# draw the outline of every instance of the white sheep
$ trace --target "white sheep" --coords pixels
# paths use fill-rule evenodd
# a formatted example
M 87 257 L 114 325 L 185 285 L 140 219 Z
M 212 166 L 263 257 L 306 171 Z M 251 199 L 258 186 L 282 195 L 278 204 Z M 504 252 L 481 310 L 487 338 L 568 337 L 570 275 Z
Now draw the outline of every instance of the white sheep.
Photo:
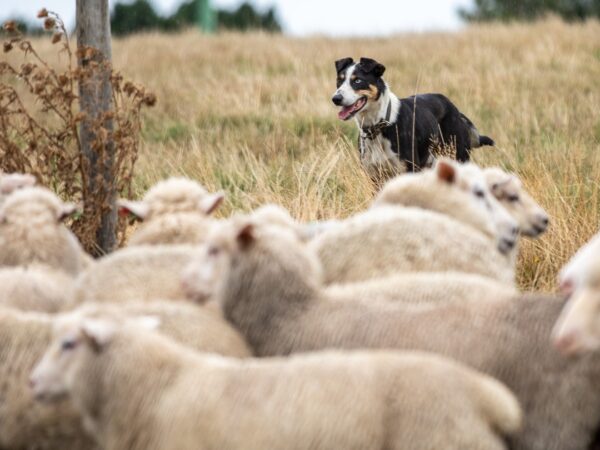
M 74 281 L 71 276 L 60 270 L 54 270 L 44 265 L 32 265 L 25 267 L 12 267 L 0 268 L 0 306 L 11 307 L 26 311 L 33 311 L 53 313 L 70 309 L 74 306 L 72 302 Z
M 57 196 L 47 189 L 39 187 L 29 187 L 13 192 L 0 207 L 0 266 L 23 266 L 31 264 L 44 264 L 56 270 L 62 270 L 74 276 L 89 264 L 89 258 L 72 232 L 66 228 L 62 222 L 77 211 L 77 207 L 73 204 L 62 202 Z
M 185 299 L 185 292 L 180 281 L 180 275 L 188 264 L 195 254 L 195 247 L 182 245 L 159 245 L 155 246 L 137 246 L 124 248 L 107 255 L 97 260 L 95 264 L 80 274 L 76 281 L 74 299 L 77 304 L 88 301 L 107 302 L 124 302 L 132 300 L 150 300 L 154 299 L 175 300 Z
M 519 178 L 513 174 L 508 173 L 496 167 L 482 169 L 484 174 L 489 188 L 494 196 L 517 221 L 522 235 L 532 237 L 538 237 L 545 232 L 549 224 L 549 219 L 548 215 L 540 205 L 525 191 Z
M 367 352 L 329 352 L 247 362 L 198 354 L 140 327 L 124 327 L 110 321 L 86 318 L 60 322 L 55 328 L 54 341 L 31 375 L 31 382 L 37 398 L 49 400 L 68 394 L 83 417 L 85 425 L 103 448 L 140 450 L 185 449 L 263 450 L 268 449 L 308 450 L 461 449 L 479 450 L 506 449 L 503 437 L 517 431 L 521 422 L 521 411 L 515 398 L 501 383 L 449 360 L 423 353 Z
M 0 423 L 0 448 L 11 449 L 76 450 L 96 448 L 92 439 L 85 433 L 80 424 L 80 417 L 66 398 L 52 405 L 35 401 L 28 382 L 28 378 L 35 364 L 41 357 L 49 344 L 51 335 L 51 316 L 38 313 L 27 313 L 0 307 L 0 332 L 2 347 L 0 354 Z
M 510 285 L 514 285 L 514 263 L 511 251 L 516 242 L 518 229 L 513 221 L 501 215 L 506 223 L 512 223 L 506 233 L 498 235 L 492 216 L 488 208 L 494 201 L 481 176 L 469 167 L 448 163 L 442 160 L 432 171 L 399 177 L 387 183 L 376 199 L 371 209 L 330 227 L 313 238 L 311 244 L 322 262 L 325 283 L 336 283 L 358 281 L 404 272 L 431 271 L 456 271 L 483 275 Z
M 566 361 L 549 344 L 550 331 L 564 304 L 564 298 L 543 295 L 481 300 L 472 298 L 425 304 L 404 304 L 396 302 L 374 302 L 355 293 L 352 298 L 332 298 L 321 282 L 319 260 L 290 228 L 254 224 L 246 218 L 212 235 L 197 259 L 196 284 L 197 300 L 213 297 L 221 306 L 225 315 L 243 334 L 259 356 L 272 356 L 335 348 L 350 349 L 383 348 L 430 351 L 458 360 L 499 379 L 517 394 L 525 410 L 525 428 L 510 441 L 513 450 L 586 450 L 600 425 L 600 386 L 597 382 L 600 376 L 600 354 L 593 353 L 584 358 Z
M 600 233 L 582 247 L 561 270 L 559 276 L 560 288 L 569 295 L 569 299 L 555 325 L 552 335 L 553 344 L 565 355 L 575 355 L 600 349 Z
M 380 301 L 392 301 L 410 304 L 419 304 L 460 301 L 486 301 L 501 298 L 510 298 L 518 295 L 517 289 L 504 283 L 480 275 L 457 272 L 416 272 L 396 274 L 383 278 L 375 278 L 359 282 L 328 285 L 326 291 L 330 297 L 339 299 L 360 298 L 373 302 Z M 193 290 L 190 297 L 194 299 Z
M 13 192 L 19 189 L 27 187 L 31 187 L 36 184 L 36 180 L 34 176 L 29 174 L 13 173 L 4 173 L 0 171 L 0 205 L 4 202 L 5 198 Z
M 221 192 L 210 194 L 198 183 L 187 178 L 173 177 L 156 184 L 149 190 L 141 201 L 119 200 L 118 205 L 121 212 L 132 215 L 143 222 L 129 238 L 128 245 L 194 244 L 201 243 L 208 228 L 212 225 L 213 221 L 209 216 L 222 202 L 225 196 Z

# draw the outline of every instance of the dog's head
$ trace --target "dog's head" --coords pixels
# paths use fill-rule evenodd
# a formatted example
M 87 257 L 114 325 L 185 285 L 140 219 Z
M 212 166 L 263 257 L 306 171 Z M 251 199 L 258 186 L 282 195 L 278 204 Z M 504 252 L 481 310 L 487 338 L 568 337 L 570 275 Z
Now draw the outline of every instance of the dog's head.
M 343 120 L 347 120 L 351 118 L 366 107 L 369 102 L 376 102 L 387 87 L 381 77 L 385 71 L 385 66 L 370 58 L 361 58 L 359 62 L 355 63 L 353 59 L 348 57 L 336 61 L 335 65 L 337 73 L 337 89 L 332 98 L 333 104 L 342 107 L 337 116 Z

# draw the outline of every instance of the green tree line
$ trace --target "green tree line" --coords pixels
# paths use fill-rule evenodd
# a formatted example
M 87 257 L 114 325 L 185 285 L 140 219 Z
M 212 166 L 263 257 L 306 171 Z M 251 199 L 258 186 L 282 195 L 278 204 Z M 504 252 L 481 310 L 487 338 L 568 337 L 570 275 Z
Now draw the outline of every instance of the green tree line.
M 116 35 L 123 35 L 147 30 L 174 31 L 197 24 L 198 20 L 199 9 L 194 0 L 181 4 L 173 14 L 167 17 L 163 17 L 157 14 L 149 0 L 136 0 L 132 3 L 116 3 L 111 18 L 111 32 Z M 281 26 L 276 17 L 275 9 L 271 8 L 263 13 L 257 10 L 249 3 L 244 2 L 236 9 L 232 11 L 226 10 L 216 10 L 217 29 L 234 30 L 243 30 L 260 29 L 272 32 L 281 32 Z
M 475 0 L 473 8 L 463 8 L 459 10 L 460 17 L 468 21 L 494 21 L 499 20 L 503 21 L 512 20 L 532 20 L 549 13 L 557 14 L 566 20 L 584 20 L 588 18 L 600 17 L 600 0 Z

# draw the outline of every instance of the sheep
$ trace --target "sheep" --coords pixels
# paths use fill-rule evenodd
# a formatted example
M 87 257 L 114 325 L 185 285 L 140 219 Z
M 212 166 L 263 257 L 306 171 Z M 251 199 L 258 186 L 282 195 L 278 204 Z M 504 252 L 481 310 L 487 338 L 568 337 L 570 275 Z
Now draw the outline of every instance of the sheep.
M 0 266 L 23 266 L 31 264 L 44 264 L 56 270 L 62 270 L 71 275 L 76 276 L 89 262 L 89 257 L 85 253 L 77 239 L 61 222 L 78 211 L 74 204 L 62 202 L 57 196 L 47 189 L 39 187 L 29 187 L 13 192 L 0 207 Z
M 17 190 L 22 188 L 34 186 L 36 183 L 35 177 L 29 174 L 13 173 L 2 173 L 0 170 L 0 205 L 2 204 L 8 195 Z
M 549 219 L 548 215 L 544 210 L 523 188 L 521 181 L 513 174 L 508 173 L 496 167 L 482 169 L 489 188 L 494 196 L 517 221 L 522 235 L 535 238 L 538 237 L 545 232 L 549 224 Z
M 371 209 L 356 215 L 337 225 L 333 225 L 313 238 L 310 244 L 323 264 L 324 280 L 326 284 L 360 281 L 402 272 L 433 271 L 455 271 L 478 274 L 492 278 L 509 285 L 514 285 L 514 260 L 510 252 L 516 241 L 517 226 L 511 227 L 509 234 L 496 241 L 494 226 L 486 204 L 492 201 L 484 183 L 476 182 L 472 192 L 467 192 L 463 186 L 468 180 L 462 180 L 461 176 L 469 168 L 440 161 L 434 170 L 417 174 L 404 175 L 388 182 L 375 200 Z
M 180 275 L 195 254 L 195 247 L 182 245 L 164 245 L 162 246 L 137 246 L 121 249 L 101 258 L 91 267 L 80 274 L 75 283 L 74 303 L 80 303 L 89 301 L 104 302 L 125 302 L 131 300 L 150 300 L 154 299 L 173 300 L 184 300 L 186 296 L 180 281 Z
M 27 311 L 34 311 L 50 313 L 54 313 L 72 308 L 73 285 L 74 281 L 72 277 L 61 271 L 54 270 L 45 266 L 32 265 L 27 267 L 10 267 L 0 269 L 0 306 L 11 307 Z
M 328 295 L 333 298 L 347 299 L 355 297 L 369 299 L 369 301 L 391 301 L 420 304 L 434 302 L 449 302 L 473 299 L 474 300 L 485 301 L 496 298 L 511 298 L 518 294 L 517 289 L 489 278 L 478 275 L 455 272 L 418 272 L 398 274 L 383 278 L 376 278 L 360 282 L 328 285 L 326 290 Z M 193 299 L 193 289 L 190 289 L 190 295 Z
M 122 199 L 117 202 L 121 212 L 132 215 L 143 222 L 129 239 L 128 245 L 195 244 L 202 242 L 207 229 L 213 224 L 213 220 L 209 216 L 222 202 L 225 196 L 221 192 L 210 194 L 197 182 L 184 178 L 173 177 L 158 183 L 147 192 L 142 201 L 133 201 Z
M 32 373 L 31 382 L 37 399 L 50 401 L 68 394 L 83 417 L 84 423 L 101 447 L 118 450 L 189 449 L 259 450 L 270 449 L 378 449 L 504 449 L 503 436 L 516 432 L 522 421 L 520 408 L 514 396 L 499 382 L 449 360 L 417 352 L 331 352 L 246 362 L 196 353 L 141 327 L 124 327 L 114 322 L 87 318 L 62 319 L 55 327 L 53 342 Z
M 27 383 L 27 377 L 50 343 L 50 338 L 53 316 L 47 314 L 23 312 L 0 306 L 0 336 L 2 344 L 0 355 L 0 377 L 3 381 L 0 387 L 0 448 L 23 449 L 69 449 L 78 450 L 95 448 L 91 439 L 80 428 L 80 417 L 67 401 L 62 401 L 54 407 L 34 401 Z M 134 303 L 121 305 L 99 304 L 88 303 L 71 313 L 93 318 L 110 318 L 126 325 L 137 321 L 139 317 L 156 317 L 160 319 L 159 332 L 195 350 L 241 358 L 252 356 L 242 337 L 215 312 L 191 304 L 162 302 Z
M 160 331 L 164 334 L 184 345 L 199 351 L 241 358 L 251 356 L 251 352 L 243 337 L 222 317 L 221 311 L 195 305 L 185 302 L 157 301 L 132 301 L 124 304 L 95 303 L 86 303 L 73 312 L 88 317 L 108 318 L 112 320 L 118 320 L 140 316 L 151 316 L 160 318 Z
M 527 295 L 510 298 L 471 299 L 433 304 L 372 303 L 366 298 L 331 299 L 324 288 L 317 256 L 288 229 L 254 224 L 246 217 L 213 234 L 197 257 L 196 301 L 211 298 L 220 305 L 226 318 L 238 328 L 258 356 L 286 355 L 329 348 L 350 349 L 380 348 L 428 351 L 455 359 L 504 382 L 517 396 L 525 409 L 525 428 L 511 440 L 513 450 L 584 450 L 592 440 L 600 422 L 600 355 L 595 354 L 573 361 L 565 362 L 549 343 L 550 331 L 564 304 L 564 298 L 546 295 Z
M 39 360 L 50 343 L 51 331 L 51 316 L 38 313 L 27 313 L 0 307 L 0 336 L 2 344 L 0 352 L 0 418 L 0 448 L 6 449 L 75 450 L 96 448 L 93 441 L 83 430 L 80 425 L 80 416 L 66 399 L 52 405 L 36 402 L 28 385 L 28 377 L 35 364 Z
M 555 325 L 552 335 L 552 340 L 556 348 L 561 351 L 564 355 L 571 356 L 600 349 L 600 314 L 599 310 L 600 298 L 600 267 L 598 254 L 600 249 L 600 235 L 596 235 L 576 253 L 560 272 L 559 279 L 562 290 L 570 295 L 569 299 Z

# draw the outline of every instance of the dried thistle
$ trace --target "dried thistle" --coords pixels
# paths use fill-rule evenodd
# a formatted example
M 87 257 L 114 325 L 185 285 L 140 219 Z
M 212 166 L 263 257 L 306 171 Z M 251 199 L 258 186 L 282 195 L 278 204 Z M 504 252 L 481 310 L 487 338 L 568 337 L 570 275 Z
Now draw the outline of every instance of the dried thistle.
M 3 49 L 5 53 L 6 53 L 10 52 L 13 48 L 13 47 L 12 43 L 7 41 L 3 43 Z
M 4 23 L 3 27 L 6 32 L 11 33 L 17 32 L 17 25 L 15 21 L 11 20 Z
M 43 26 L 45 30 L 49 31 L 54 29 L 56 25 L 56 21 L 52 18 L 51 17 L 47 17 L 44 21 Z
M 42 8 L 37 14 L 37 18 L 44 18 L 48 17 L 48 10 L 46 8 Z
M 56 43 L 60 42 L 63 36 L 64 35 L 60 32 L 55 32 L 52 37 L 52 44 L 56 44 Z

